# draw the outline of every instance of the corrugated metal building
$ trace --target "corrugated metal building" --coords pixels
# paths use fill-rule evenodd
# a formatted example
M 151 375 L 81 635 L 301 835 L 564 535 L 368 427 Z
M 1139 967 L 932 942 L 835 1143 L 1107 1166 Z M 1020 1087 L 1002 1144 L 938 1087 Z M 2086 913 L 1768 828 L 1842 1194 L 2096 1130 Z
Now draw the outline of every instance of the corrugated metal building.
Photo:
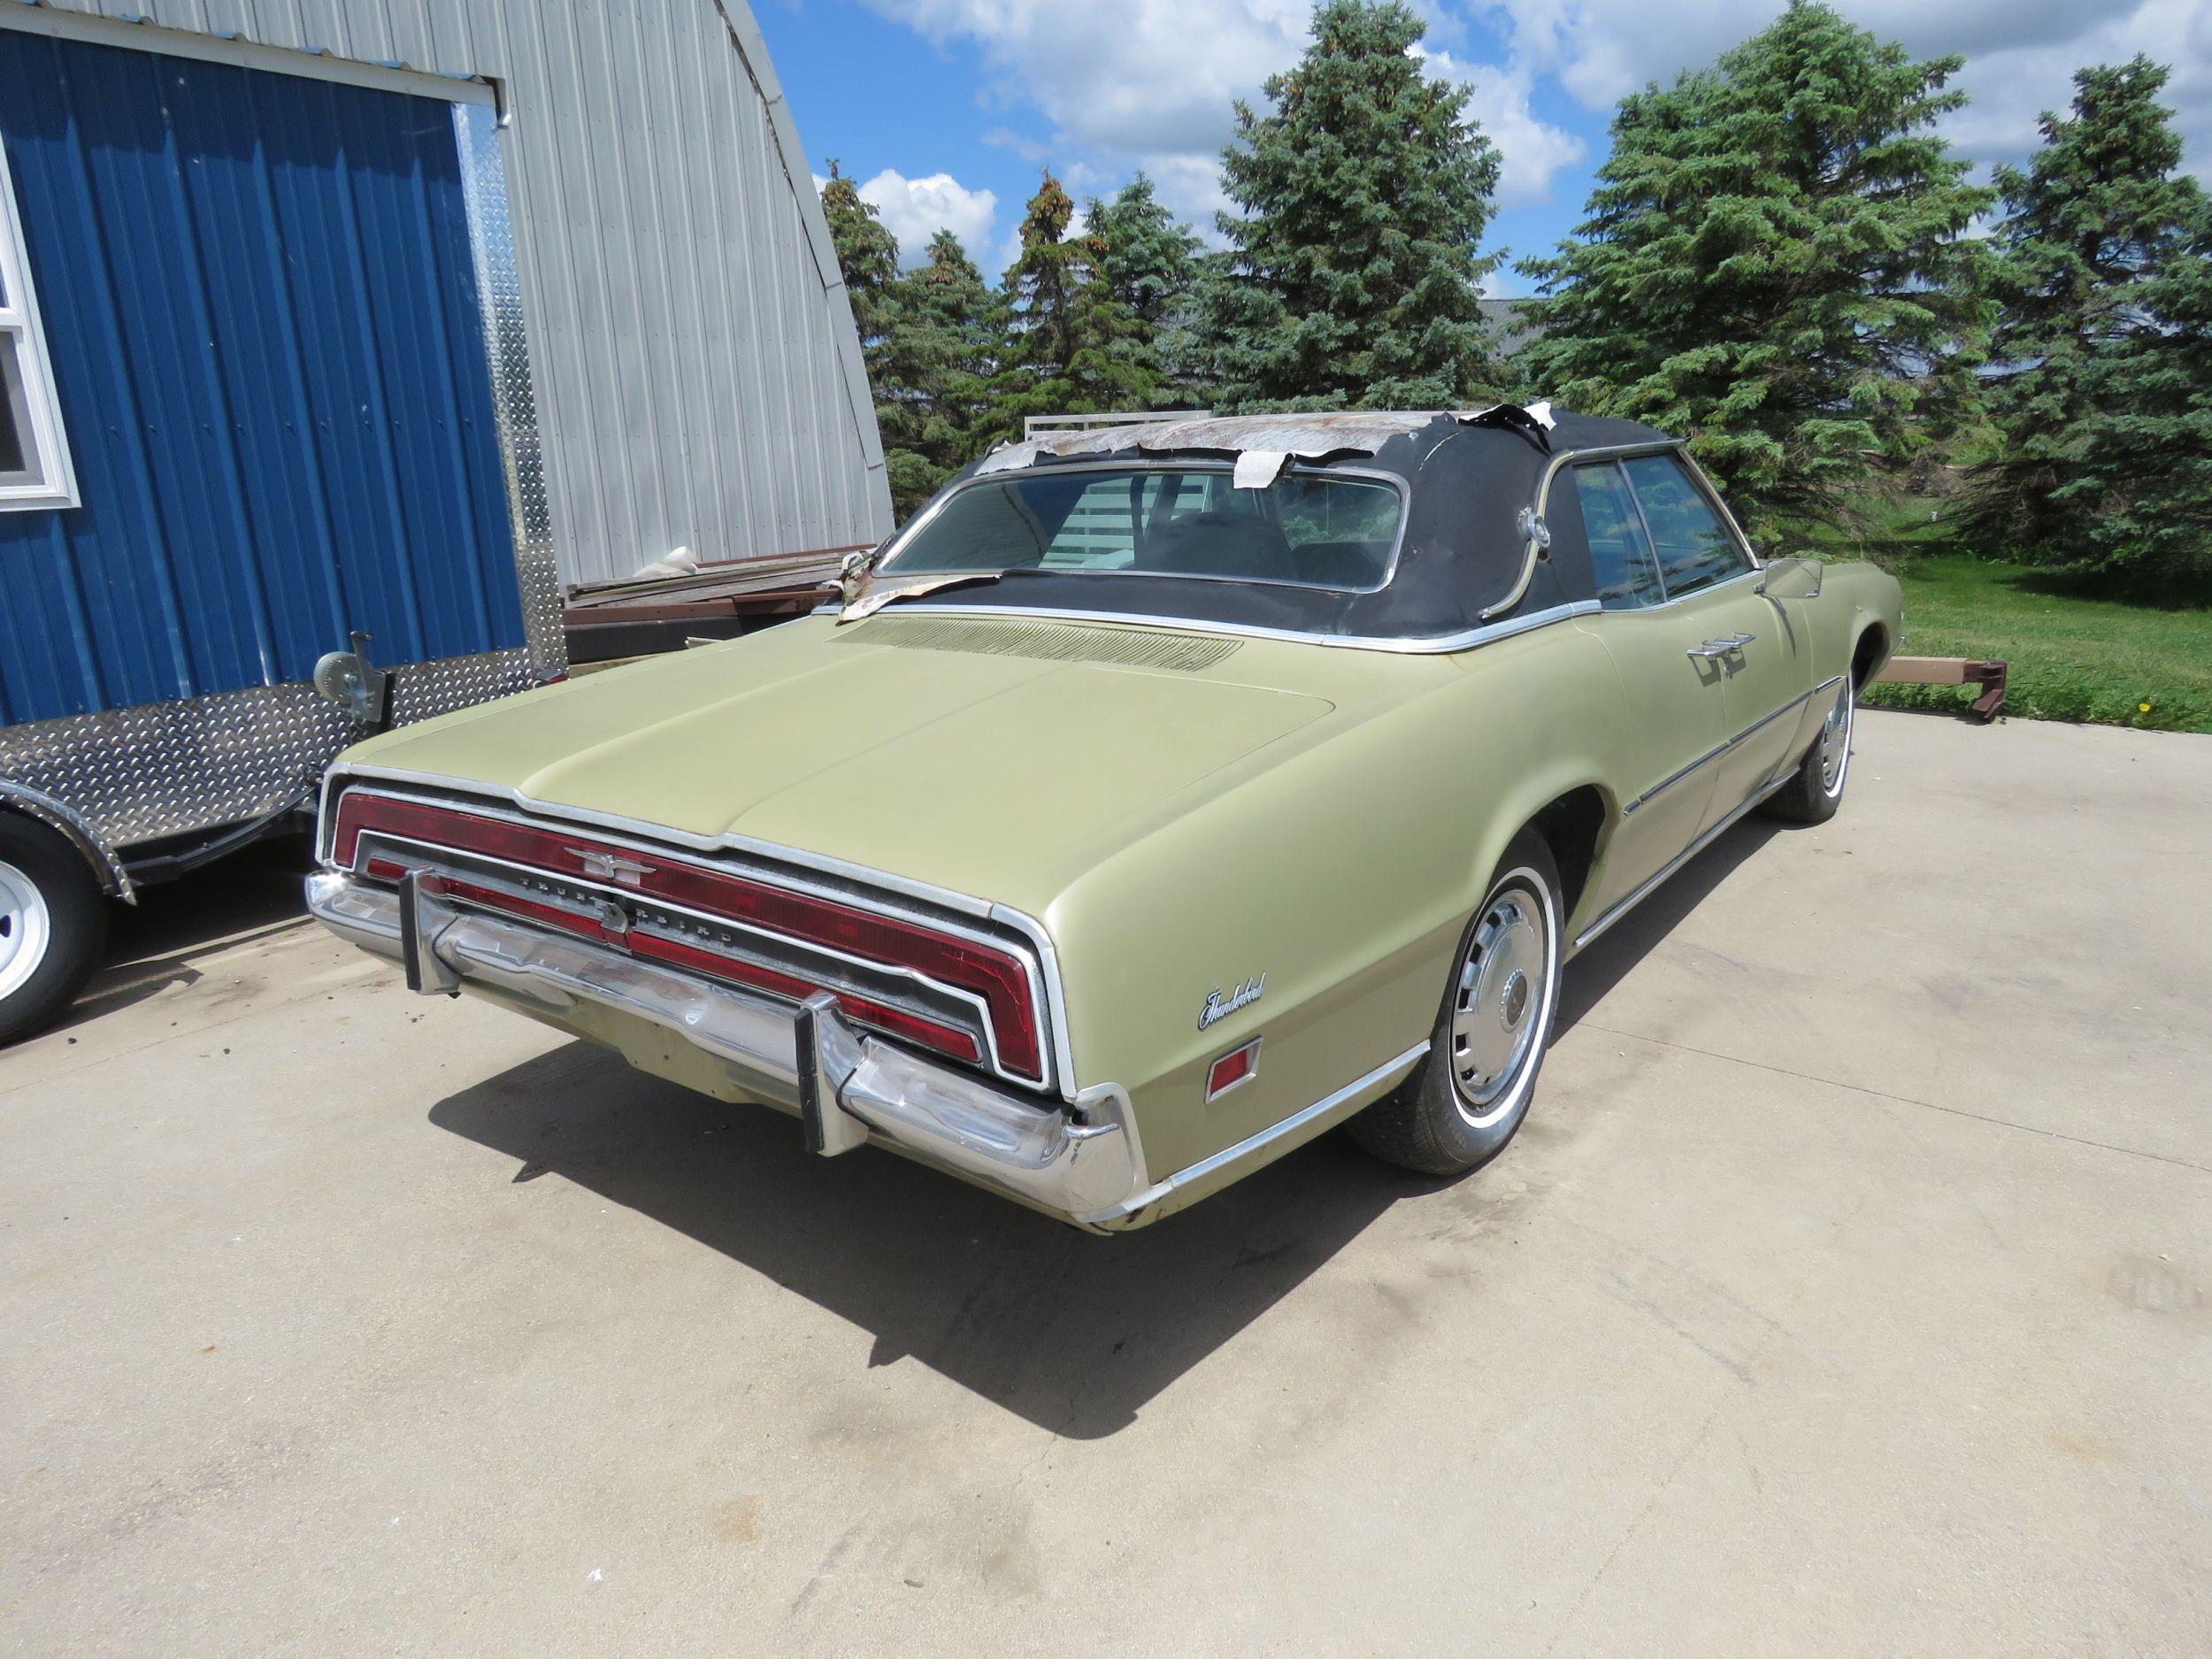
M 52 974 L 59 917 L 84 913 L 66 887 L 91 877 L 119 895 L 296 813 L 334 752 L 375 723 L 418 718 L 560 673 L 562 583 L 618 578 L 682 546 L 709 562 L 871 544 L 891 527 L 888 493 L 860 349 L 818 200 L 752 19 L 740 0 L 0 0 L 0 1030 Z M 374 662 L 324 659 L 368 634 Z

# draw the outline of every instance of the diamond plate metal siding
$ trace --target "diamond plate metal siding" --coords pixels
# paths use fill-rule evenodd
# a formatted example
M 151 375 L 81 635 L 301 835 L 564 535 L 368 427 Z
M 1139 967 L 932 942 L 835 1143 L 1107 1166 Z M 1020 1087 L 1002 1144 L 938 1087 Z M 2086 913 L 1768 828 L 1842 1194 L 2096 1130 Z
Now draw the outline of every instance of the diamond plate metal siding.
M 452 107 L 429 99 L 0 29 L 0 111 L 83 507 L 0 513 L 0 724 L 42 721 L 296 682 L 355 628 L 373 633 L 380 662 L 419 662 L 518 648 L 525 642 L 508 502 Z
M 303 800 L 340 751 L 366 734 L 365 729 L 306 685 L 290 684 L 0 727 L 0 777 L 54 798 L 104 848 L 113 849 L 251 819 Z M 405 724 L 523 690 L 536 683 L 528 652 L 518 649 L 400 669 L 391 691 L 394 724 Z

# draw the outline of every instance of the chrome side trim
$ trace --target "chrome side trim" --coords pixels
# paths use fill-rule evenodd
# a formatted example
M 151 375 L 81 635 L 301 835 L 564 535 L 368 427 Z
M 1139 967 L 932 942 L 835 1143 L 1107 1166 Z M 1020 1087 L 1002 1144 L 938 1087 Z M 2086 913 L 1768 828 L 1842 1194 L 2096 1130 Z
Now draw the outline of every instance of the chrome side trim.
M 1014 908 L 835 858 L 734 833 L 703 838 L 661 825 L 534 800 L 518 790 L 463 778 L 365 764 L 350 764 L 325 775 L 318 833 L 318 860 L 336 869 L 332 854 L 336 821 L 331 809 L 334 789 L 357 781 L 372 780 L 426 787 L 471 799 L 472 810 L 483 810 L 486 796 L 506 802 L 518 823 L 561 821 L 611 833 L 647 855 L 675 847 L 704 853 L 737 852 L 787 867 L 760 873 L 765 879 L 809 895 L 944 929 L 944 918 L 902 910 L 875 895 L 895 895 L 945 910 L 995 923 L 1022 935 L 1032 948 L 1046 1008 L 1054 1079 L 1064 1099 L 1074 1099 L 1076 1074 L 1058 956 L 1041 922 Z M 822 887 L 794 876 L 791 868 L 817 872 L 873 891 L 861 894 Z
M 1600 936 L 1738 820 L 1789 782 L 1789 773 L 1761 787 L 1701 833 L 1674 859 L 1617 904 L 1574 940 L 1574 948 L 1578 952 Z
M 1640 795 L 1623 808 L 1623 817 L 1629 815 L 1710 761 L 1724 756 L 1774 721 L 1801 707 L 1805 703 L 1840 683 L 1844 676 L 1837 675 L 1793 698 Z
M 1732 739 L 1723 742 L 1666 777 L 1625 804 L 1621 813 L 1624 818 L 1676 784 L 1684 780 L 1706 764 L 1727 753 L 1736 741 Z
M 1147 627 L 1402 655 L 1443 655 L 1455 654 L 1602 609 L 1596 600 L 1573 602 L 1494 624 L 1446 635 L 1369 637 L 1271 628 L 1198 618 L 1026 606 L 979 606 L 956 603 L 911 603 L 900 606 L 900 614 L 935 614 L 1002 619 L 1011 617 L 1065 622 Z M 823 606 L 811 614 L 835 616 L 835 606 Z
M 1367 1091 L 1396 1083 L 1427 1054 L 1432 1043 L 1425 1038 L 1416 1045 L 1306 1108 L 1189 1166 L 1108 1209 L 1079 1218 L 1086 1225 L 1110 1228 L 1153 1206 L 1180 1189 L 1253 1159 L 1333 1112 Z

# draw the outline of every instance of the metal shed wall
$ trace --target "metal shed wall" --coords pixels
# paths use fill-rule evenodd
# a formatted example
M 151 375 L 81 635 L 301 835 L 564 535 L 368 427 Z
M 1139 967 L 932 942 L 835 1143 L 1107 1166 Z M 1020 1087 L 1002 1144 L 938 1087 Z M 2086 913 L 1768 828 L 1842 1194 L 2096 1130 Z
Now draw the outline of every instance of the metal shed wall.
M 525 636 L 452 110 L 426 98 L 0 29 L 0 120 L 50 343 L 82 505 L 0 512 L 0 726 L 298 681 L 355 626 L 373 631 L 387 660 L 416 663 L 518 648 Z
M 892 527 L 882 454 L 858 341 L 810 172 L 752 14 L 742 0 L 50 0 L 44 8 L 330 54 L 367 64 L 497 81 L 506 112 L 514 231 L 558 557 L 569 581 L 616 578 L 682 545 L 709 561 L 874 542 Z

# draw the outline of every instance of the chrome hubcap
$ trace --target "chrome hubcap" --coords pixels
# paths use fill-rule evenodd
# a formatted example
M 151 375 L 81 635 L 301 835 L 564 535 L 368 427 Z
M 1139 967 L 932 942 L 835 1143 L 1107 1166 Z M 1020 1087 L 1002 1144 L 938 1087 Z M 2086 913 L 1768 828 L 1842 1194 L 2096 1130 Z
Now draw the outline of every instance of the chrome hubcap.
M 1821 734 L 1819 754 L 1822 785 L 1824 792 L 1832 796 L 1840 791 L 1848 759 L 1854 704 L 1853 687 L 1847 683 L 1840 689 L 1836 702 L 1826 716 Z
M 0 860 L 0 999 L 4 999 L 21 987 L 36 971 L 47 952 L 51 938 L 50 914 L 41 892 L 24 872 L 12 864 Z
M 1548 983 L 1550 942 L 1540 898 L 1526 890 L 1511 888 L 1494 895 L 1479 919 L 1459 972 L 1451 1021 L 1451 1066 L 1455 1085 L 1463 1099 L 1476 1109 L 1488 1105 L 1511 1084 L 1528 1056 L 1539 1025 L 1540 1000 Z

